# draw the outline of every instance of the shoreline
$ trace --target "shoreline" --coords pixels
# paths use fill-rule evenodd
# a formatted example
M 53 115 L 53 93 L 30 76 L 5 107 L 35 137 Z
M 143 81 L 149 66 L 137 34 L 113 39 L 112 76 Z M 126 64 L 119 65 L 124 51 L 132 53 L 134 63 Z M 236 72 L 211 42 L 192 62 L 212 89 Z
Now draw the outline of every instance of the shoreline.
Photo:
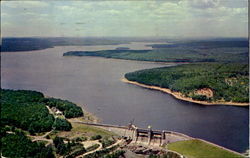
M 86 107 L 84 106 L 86 105 L 82 105 L 81 107 L 81 104 L 75 103 L 76 105 L 82 108 L 84 115 L 83 117 L 79 117 L 83 119 L 80 119 L 84 121 L 86 122 L 97 123 L 101 123 L 102 122 L 101 118 L 98 117 L 94 114 L 88 111 Z M 79 118 L 75 118 L 75 119 L 79 120 Z
M 82 121 L 88 123 L 100 123 L 102 122 L 100 118 L 97 117 L 97 116 L 83 108 L 84 107 L 79 106 L 79 104 L 76 105 L 80 107 L 81 107 L 83 111 L 84 115 L 83 117 L 79 117 L 67 119 L 69 122 L 74 123 L 76 121 Z
M 183 96 L 182 93 L 178 92 L 174 92 L 167 88 L 163 88 L 155 86 L 151 86 L 144 84 L 138 83 L 140 82 L 130 81 L 125 78 L 122 78 L 121 81 L 127 83 L 142 87 L 146 88 L 160 91 L 171 95 L 177 99 L 189 102 L 205 105 L 225 105 L 238 106 L 242 106 L 244 107 L 249 106 L 249 103 L 242 103 L 226 102 L 211 102 L 201 101 L 193 100 L 192 98 L 186 97 Z
M 163 65 L 169 65 L 174 66 L 180 64 L 188 64 L 192 62 L 184 62 L 168 61 L 157 61 L 141 60 L 126 59 L 118 58 L 110 58 L 99 56 L 80 56 L 72 55 L 70 56 L 62 56 L 65 57 L 82 57 L 97 58 L 101 58 L 111 60 L 116 60 L 125 61 L 138 62 L 149 63 Z
M 74 102 L 71 102 L 75 104 L 82 109 L 84 116 L 80 117 L 73 118 L 67 119 L 67 120 L 71 122 L 72 121 L 83 121 L 89 123 L 89 122 L 92 123 L 100 123 L 102 122 L 101 118 L 98 117 L 92 113 L 85 109 L 87 108 L 83 107 L 86 105 L 79 104 Z M 44 95 L 44 98 L 53 98 L 55 97 Z

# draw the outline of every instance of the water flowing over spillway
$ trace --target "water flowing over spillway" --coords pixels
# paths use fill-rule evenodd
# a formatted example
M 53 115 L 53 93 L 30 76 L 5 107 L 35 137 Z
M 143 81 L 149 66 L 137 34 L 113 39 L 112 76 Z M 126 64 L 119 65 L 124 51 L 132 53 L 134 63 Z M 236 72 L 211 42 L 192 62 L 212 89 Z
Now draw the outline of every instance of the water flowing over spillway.
M 63 57 L 63 53 L 69 51 L 114 49 L 118 47 L 129 47 L 132 49 L 150 49 L 143 43 L 133 43 L 116 46 L 87 46 L 81 47 L 73 46 L 57 47 L 43 50 L 26 52 L 10 52 L 1 54 L 1 84 L 2 88 L 17 89 L 25 89 L 41 91 L 46 95 L 70 100 L 84 106 L 84 108 L 101 118 L 104 123 L 121 125 L 125 125 L 133 120 L 136 125 L 144 128 L 151 124 L 153 129 L 177 131 L 195 137 L 201 138 L 240 152 L 245 151 L 248 147 L 248 121 L 249 117 L 248 107 L 220 106 L 207 106 L 190 103 L 178 100 L 167 94 L 157 91 L 147 89 L 125 83 L 120 81 L 125 73 L 143 69 L 175 65 L 170 64 L 143 62 L 100 58 L 96 57 Z

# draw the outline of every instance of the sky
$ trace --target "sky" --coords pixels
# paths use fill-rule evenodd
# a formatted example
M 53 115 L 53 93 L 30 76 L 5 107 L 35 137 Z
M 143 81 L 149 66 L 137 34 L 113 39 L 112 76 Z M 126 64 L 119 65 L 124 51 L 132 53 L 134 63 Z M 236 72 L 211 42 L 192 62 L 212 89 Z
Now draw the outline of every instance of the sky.
M 156 0 L 111 0 L 102 1 L 98 0 L 86 1 L 72 1 L 74 0 L 62 1 L 57 0 L 51 1 L 25 1 L 1 1 L 1 37 L 32 37 L 36 36 L 43 37 L 170 37 L 248 37 L 248 4 L 247 0 L 166 0 L 162 1 Z

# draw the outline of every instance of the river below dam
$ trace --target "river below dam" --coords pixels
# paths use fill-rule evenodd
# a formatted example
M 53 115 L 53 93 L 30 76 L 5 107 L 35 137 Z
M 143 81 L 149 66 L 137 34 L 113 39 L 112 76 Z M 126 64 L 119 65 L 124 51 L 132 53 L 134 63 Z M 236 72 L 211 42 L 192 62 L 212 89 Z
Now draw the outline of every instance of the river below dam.
M 128 47 L 132 49 L 152 49 L 144 45 L 150 43 L 133 43 L 129 44 L 94 46 L 60 46 L 43 50 L 23 52 L 5 52 L 1 53 L 1 87 L 9 89 L 22 89 L 42 91 L 45 95 L 69 100 L 78 104 L 101 119 L 103 123 L 121 125 L 125 125 L 134 120 L 134 124 L 145 129 L 150 124 L 153 129 L 177 131 L 191 136 L 207 140 L 233 150 L 240 152 L 244 152 L 249 146 L 249 107 L 222 106 L 208 106 L 191 103 L 175 99 L 171 95 L 125 83 L 121 81 L 125 73 L 143 69 L 176 65 L 173 63 L 158 63 L 111 59 L 95 57 L 63 57 L 63 53 L 68 51 L 87 50 L 101 50 L 114 49 L 118 47 Z

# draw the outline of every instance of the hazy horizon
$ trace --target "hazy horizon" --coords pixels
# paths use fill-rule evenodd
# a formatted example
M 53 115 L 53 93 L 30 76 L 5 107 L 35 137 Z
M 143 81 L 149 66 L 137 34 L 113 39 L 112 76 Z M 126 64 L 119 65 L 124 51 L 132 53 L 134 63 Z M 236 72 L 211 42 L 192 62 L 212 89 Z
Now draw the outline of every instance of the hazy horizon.
M 149 39 L 156 40 L 176 40 L 174 39 L 179 40 L 184 39 L 182 40 L 188 39 L 192 40 L 193 39 L 205 39 L 203 40 L 210 39 L 248 39 L 248 35 L 247 37 L 234 36 L 236 37 L 226 37 L 217 36 L 219 37 L 214 36 L 208 37 L 168 37 L 150 36 L 141 37 L 137 36 L 81 36 L 83 37 L 79 36 L 5 36 L 0 38 L 84 38 L 82 39 L 87 38 L 105 38 L 110 39 L 114 38 L 127 39 L 140 39 L 151 40 Z
M 190 38 L 248 38 L 248 0 L 242 0 L 177 0 L 159 1 L 154 1 L 1 1 L 1 37 L 62 37 L 109 38 L 115 37 L 124 38 L 167 38 L 171 39 Z

